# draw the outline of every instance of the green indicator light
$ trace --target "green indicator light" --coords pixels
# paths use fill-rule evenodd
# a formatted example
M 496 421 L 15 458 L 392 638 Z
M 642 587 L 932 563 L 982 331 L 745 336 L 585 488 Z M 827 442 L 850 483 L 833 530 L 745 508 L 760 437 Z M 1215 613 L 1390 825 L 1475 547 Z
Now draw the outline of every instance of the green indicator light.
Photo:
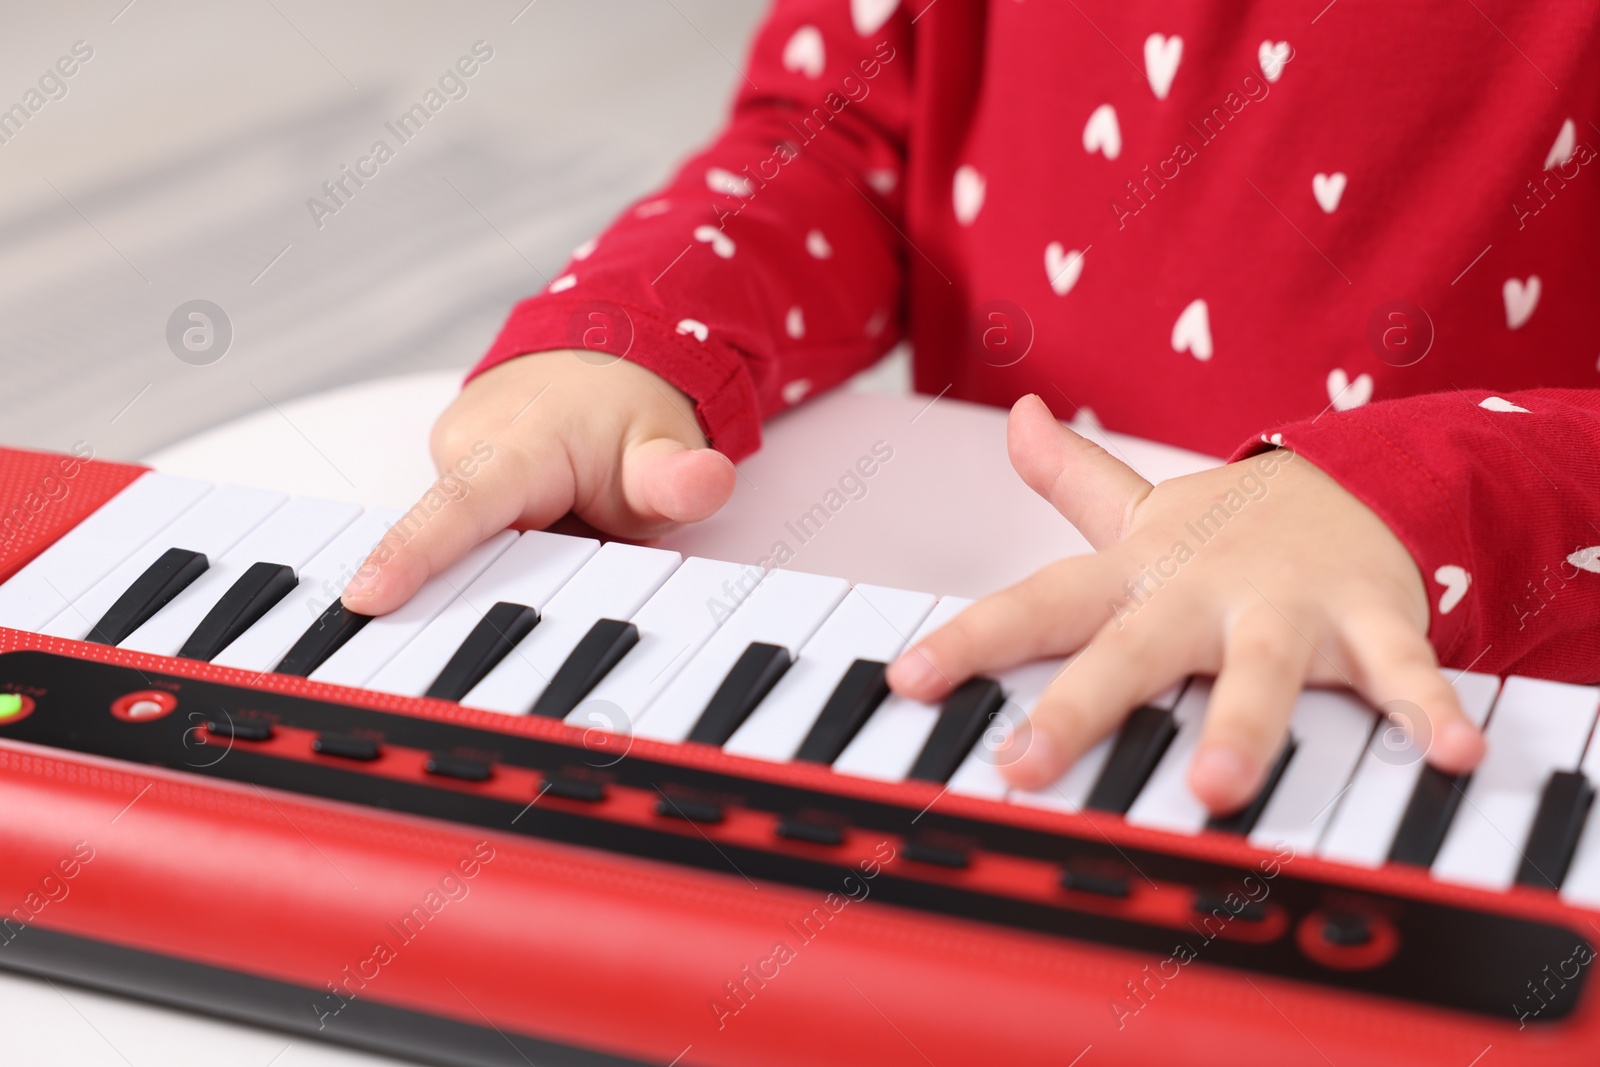
M 23 706 L 22 697 L 16 694 L 0 694 L 0 723 L 21 713 Z

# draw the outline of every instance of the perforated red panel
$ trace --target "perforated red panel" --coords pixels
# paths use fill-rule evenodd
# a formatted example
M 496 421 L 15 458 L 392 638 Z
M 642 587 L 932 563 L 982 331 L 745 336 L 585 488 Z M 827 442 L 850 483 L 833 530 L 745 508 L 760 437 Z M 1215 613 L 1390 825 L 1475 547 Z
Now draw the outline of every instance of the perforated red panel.
M 46 453 L 0 448 L 0 582 L 6 579 L 145 471 L 146 467 L 92 460 L 71 454 Z

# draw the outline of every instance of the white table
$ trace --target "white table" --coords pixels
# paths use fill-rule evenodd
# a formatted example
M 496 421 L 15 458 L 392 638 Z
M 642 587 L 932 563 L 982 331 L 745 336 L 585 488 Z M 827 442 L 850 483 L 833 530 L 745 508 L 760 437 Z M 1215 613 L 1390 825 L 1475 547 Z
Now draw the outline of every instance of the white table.
M 1088 551 L 1086 541 L 1012 473 L 1005 451 L 1005 412 L 952 400 L 883 392 L 839 391 L 769 423 L 763 450 L 743 464 L 732 501 L 713 519 L 665 537 L 662 545 L 684 552 L 754 564 L 783 540 L 793 553 L 790 568 L 945 594 L 979 596 L 1021 578 L 1052 558 Z M 428 426 L 454 395 L 461 376 L 436 373 L 386 379 L 321 394 L 253 414 L 148 457 L 150 465 L 173 474 L 359 501 L 369 506 L 409 507 L 434 477 L 425 444 Z M 132 1067 L 348 1067 L 397 1062 L 301 1039 L 0 972 L 0 1061 L 8 1064 Z M 1216 459 L 1120 435 L 1106 434 L 1082 420 L 1076 425 L 1154 481 L 1213 466 Z M 880 440 L 894 450 L 892 458 L 804 543 L 791 528 Z

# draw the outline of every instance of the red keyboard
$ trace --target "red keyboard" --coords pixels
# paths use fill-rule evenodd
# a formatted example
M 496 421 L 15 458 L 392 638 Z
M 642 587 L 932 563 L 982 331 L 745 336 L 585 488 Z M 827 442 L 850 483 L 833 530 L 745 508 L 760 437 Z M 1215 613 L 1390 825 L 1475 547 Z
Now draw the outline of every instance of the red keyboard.
M 614 595 L 624 563 L 648 570 L 662 560 L 592 548 L 544 595 L 489 599 L 473 589 L 515 589 L 514 536 L 409 623 L 339 619 L 324 558 L 340 524 L 293 552 L 262 552 L 267 525 L 293 504 L 72 458 L 0 450 L 0 966 L 438 1064 L 1154 1064 L 1287 1063 L 1590 1064 L 1600 1048 L 1600 1010 L 1591 984 L 1600 831 L 1590 835 L 1592 691 L 1530 680 L 1479 680 L 1493 755 L 1473 781 L 1451 781 L 1385 756 L 1371 729 L 1333 694 L 1309 694 L 1274 783 L 1241 819 L 1207 822 L 1171 796 L 1204 683 L 1138 711 L 1077 788 L 1063 783 L 1055 800 L 1006 793 L 983 746 L 996 718 L 1026 708 L 1032 671 L 963 686 L 942 709 L 907 708 L 881 692 L 883 649 L 847 612 L 868 589 L 808 575 L 734 598 L 727 612 L 663 627 L 653 609 L 694 561 L 669 561 L 632 608 L 591 619 L 558 598 L 586 580 Z M 662 634 L 708 633 L 663 666 Z M 171 507 L 154 518 L 131 508 L 137 483 Z M 603 693 L 629 726 L 584 718 Z M 896 749 L 893 729 L 925 712 L 926 729 Z M 659 690 L 629 712 L 641 665 Z M 1522 730 L 1531 709 L 1549 711 L 1550 729 Z M 817 706 L 797 729 L 790 721 L 808 691 Z M 539 552 L 577 551 L 538 534 Z

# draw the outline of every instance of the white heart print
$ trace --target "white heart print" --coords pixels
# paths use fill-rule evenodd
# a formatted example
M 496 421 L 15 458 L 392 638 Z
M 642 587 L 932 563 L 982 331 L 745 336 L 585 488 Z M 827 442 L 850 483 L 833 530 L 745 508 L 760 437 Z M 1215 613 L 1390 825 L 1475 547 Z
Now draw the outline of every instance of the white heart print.
M 577 284 L 577 277 L 571 273 L 558 277 L 549 284 L 548 289 L 549 293 L 558 293 L 563 292 L 572 288 Z
M 725 233 L 714 226 L 705 224 L 696 228 L 693 232 L 694 240 L 709 244 L 714 252 L 723 259 L 731 258 L 735 253 L 735 244 Z
M 1092 154 L 1098 151 L 1102 152 L 1107 160 L 1114 160 L 1120 155 L 1122 144 L 1120 127 L 1115 110 L 1111 104 L 1107 103 L 1096 108 L 1085 125 L 1083 133 L 1083 145 L 1086 152 Z
M 638 206 L 634 213 L 639 219 L 647 218 L 662 214 L 670 210 L 671 206 L 670 202 L 664 198 L 647 202 Z
M 1363 373 L 1353 380 L 1349 379 L 1346 372 L 1341 368 L 1334 368 L 1327 377 L 1327 390 L 1331 405 L 1338 411 L 1347 411 L 1359 407 L 1369 402 L 1372 396 L 1374 384 L 1370 375 Z
M 1567 556 L 1567 562 L 1573 566 L 1585 571 L 1596 573 L 1600 573 L 1600 544 L 1581 549 Z
M 820 230 L 811 229 L 806 236 L 806 246 L 808 253 L 816 259 L 823 260 L 830 258 L 833 253 L 832 246 L 826 237 Z
M 708 327 L 703 322 L 690 318 L 686 318 L 679 321 L 676 326 L 676 332 L 681 335 L 692 335 L 701 342 L 705 342 L 708 336 Z
M 782 63 L 785 69 L 815 79 L 820 77 L 825 67 L 825 50 L 823 36 L 817 26 L 805 25 L 796 30 L 787 43 L 782 54 Z
M 1441 615 L 1448 614 L 1458 605 L 1465 596 L 1471 583 L 1471 575 L 1458 565 L 1446 565 L 1438 568 L 1434 574 L 1435 580 L 1445 587 L 1438 602 L 1438 609 Z
M 1064 296 L 1073 288 L 1081 275 L 1083 268 L 1084 252 L 1076 249 L 1067 252 L 1060 242 L 1050 242 L 1045 251 L 1045 265 L 1050 286 L 1058 296 Z
M 712 191 L 748 199 L 752 194 L 752 188 L 748 179 L 722 168 L 712 167 L 706 171 L 706 183 Z
M 975 219 L 983 206 L 986 190 L 986 180 L 973 166 L 963 165 L 955 171 L 953 187 L 953 200 L 956 219 L 963 225 L 970 225 Z
M 581 261 L 587 259 L 597 249 L 599 237 L 593 237 L 576 247 L 571 254 L 574 260 Z
M 869 185 L 881 195 L 887 196 L 892 193 L 897 183 L 897 175 L 893 170 L 875 169 L 866 173 L 866 179 Z
M 1563 122 L 1557 137 L 1544 162 L 1544 169 L 1548 170 L 1565 163 L 1572 157 L 1576 146 L 1574 121 L 1569 117 Z
M 1492 411 L 1509 413 L 1514 412 L 1527 413 L 1529 410 L 1498 396 L 1489 396 L 1479 403 L 1480 408 Z
M 1341 171 L 1330 174 L 1319 173 L 1314 175 L 1312 184 L 1314 196 L 1322 210 L 1328 214 L 1334 213 L 1338 207 L 1347 184 L 1347 175 Z
M 854 26 L 859 35 L 868 36 L 878 31 L 898 7 L 899 0 L 851 0 L 851 13 Z
M 1526 283 L 1516 278 L 1507 279 L 1502 287 L 1508 329 L 1517 330 L 1527 322 L 1535 310 L 1541 296 L 1541 280 L 1536 274 L 1528 278 Z
M 789 337 L 797 340 L 803 338 L 805 334 L 805 323 L 802 309 L 797 305 L 788 310 L 785 321 L 785 330 Z
M 1290 57 L 1290 48 L 1288 42 L 1284 41 L 1273 42 L 1269 40 L 1262 42 L 1258 50 L 1258 60 L 1263 76 L 1268 82 L 1276 83 Z
M 1175 352 L 1190 352 L 1196 360 L 1208 361 L 1213 356 L 1213 346 L 1207 302 L 1203 299 L 1194 299 L 1183 311 L 1175 322 L 1171 336 L 1171 345 Z
M 796 379 L 785 384 L 781 391 L 784 401 L 791 405 L 796 404 L 808 394 L 812 387 L 812 382 L 808 379 Z
M 1167 37 L 1159 33 L 1152 33 L 1144 42 L 1144 55 L 1147 77 L 1153 92 L 1158 99 L 1166 99 L 1180 62 L 1183 45 L 1182 37 L 1177 36 Z

